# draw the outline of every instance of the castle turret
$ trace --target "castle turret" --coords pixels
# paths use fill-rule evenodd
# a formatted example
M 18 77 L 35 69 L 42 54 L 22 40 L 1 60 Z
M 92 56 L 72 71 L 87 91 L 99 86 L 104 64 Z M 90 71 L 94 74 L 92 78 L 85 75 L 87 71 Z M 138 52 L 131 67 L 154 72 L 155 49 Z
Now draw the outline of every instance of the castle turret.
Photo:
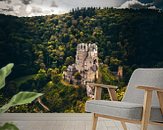
M 76 67 L 79 72 L 83 71 L 84 66 L 84 64 L 85 66 L 84 61 L 88 55 L 88 45 L 83 43 L 79 44 L 78 43 L 76 54 Z

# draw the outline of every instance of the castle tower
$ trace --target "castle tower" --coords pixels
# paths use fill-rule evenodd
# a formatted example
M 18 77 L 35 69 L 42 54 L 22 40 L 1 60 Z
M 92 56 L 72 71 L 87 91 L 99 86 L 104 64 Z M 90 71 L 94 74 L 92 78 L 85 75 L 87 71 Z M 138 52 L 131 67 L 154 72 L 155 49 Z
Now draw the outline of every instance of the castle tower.
M 123 76 L 123 68 L 124 67 L 120 66 L 118 68 L 117 76 L 120 78 L 124 77 Z
M 88 54 L 88 48 L 87 44 L 81 43 L 82 44 L 78 44 L 76 54 L 76 69 L 80 72 L 82 72 L 84 68 L 84 61 L 86 58 Z
M 80 43 L 82 44 L 78 44 L 77 48 L 76 57 L 76 69 L 80 72 L 82 77 L 83 77 L 83 80 L 93 82 L 98 78 L 98 54 L 97 45 L 93 43 L 94 44 L 88 43 L 90 44 Z

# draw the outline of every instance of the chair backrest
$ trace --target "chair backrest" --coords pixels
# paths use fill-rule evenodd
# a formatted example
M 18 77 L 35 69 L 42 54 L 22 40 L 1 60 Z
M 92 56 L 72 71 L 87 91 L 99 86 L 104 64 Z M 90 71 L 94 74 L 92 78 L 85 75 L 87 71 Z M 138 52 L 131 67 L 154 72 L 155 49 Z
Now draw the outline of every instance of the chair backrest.
M 136 88 L 138 86 L 147 86 L 163 88 L 163 68 L 156 68 L 152 69 L 136 69 L 133 73 L 129 81 L 125 95 L 123 99 L 121 100 L 124 101 L 134 103 L 136 103 L 143 104 L 144 100 L 144 91 Z M 156 92 L 153 93 L 152 106 L 159 106 L 158 98 Z

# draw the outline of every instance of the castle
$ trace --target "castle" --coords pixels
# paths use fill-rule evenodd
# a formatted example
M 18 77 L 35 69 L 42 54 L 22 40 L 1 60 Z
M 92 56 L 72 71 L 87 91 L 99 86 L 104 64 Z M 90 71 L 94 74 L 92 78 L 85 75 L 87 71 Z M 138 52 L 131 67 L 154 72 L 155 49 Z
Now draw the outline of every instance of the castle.
M 82 44 L 78 44 L 76 54 L 75 64 L 69 65 L 66 71 L 63 72 L 64 79 L 70 83 L 77 84 L 83 84 L 83 85 L 87 82 L 94 82 L 97 78 L 98 80 L 98 65 L 99 67 L 98 60 L 98 49 L 96 44 L 94 43 L 88 43 L 90 44 L 84 43 L 80 43 Z M 77 76 L 78 73 L 78 78 L 76 78 Z

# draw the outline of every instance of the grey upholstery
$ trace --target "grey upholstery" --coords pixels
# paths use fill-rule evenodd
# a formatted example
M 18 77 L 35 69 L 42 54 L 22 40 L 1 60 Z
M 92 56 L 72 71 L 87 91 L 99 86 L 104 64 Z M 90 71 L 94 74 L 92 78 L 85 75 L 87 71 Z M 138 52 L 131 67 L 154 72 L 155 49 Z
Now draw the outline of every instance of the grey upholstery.
M 138 86 L 147 86 L 163 88 L 163 69 L 138 69 L 133 72 L 133 73 L 128 84 L 125 96 L 124 97 L 121 102 L 116 101 L 112 101 L 96 100 L 87 101 L 86 106 L 86 111 L 89 112 L 111 116 L 123 118 L 128 119 L 137 120 L 141 120 L 142 116 L 143 105 L 144 97 L 144 91 L 136 88 Z M 156 93 L 153 94 L 151 116 L 150 121 L 163 122 L 163 116 L 161 113 L 161 112 L 158 100 Z
M 143 106 L 141 104 L 133 103 L 124 102 L 114 101 L 97 100 L 90 100 L 92 101 L 87 101 L 86 106 L 86 111 L 100 114 L 105 115 L 116 117 L 118 117 L 126 119 L 137 120 L 141 120 L 142 116 L 142 114 Z M 160 108 L 156 107 L 155 107 L 153 108 L 152 109 L 151 116 L 150 120 L 153 121 L 159 122 L 163 122 L 163 116 L 161 114 Z

